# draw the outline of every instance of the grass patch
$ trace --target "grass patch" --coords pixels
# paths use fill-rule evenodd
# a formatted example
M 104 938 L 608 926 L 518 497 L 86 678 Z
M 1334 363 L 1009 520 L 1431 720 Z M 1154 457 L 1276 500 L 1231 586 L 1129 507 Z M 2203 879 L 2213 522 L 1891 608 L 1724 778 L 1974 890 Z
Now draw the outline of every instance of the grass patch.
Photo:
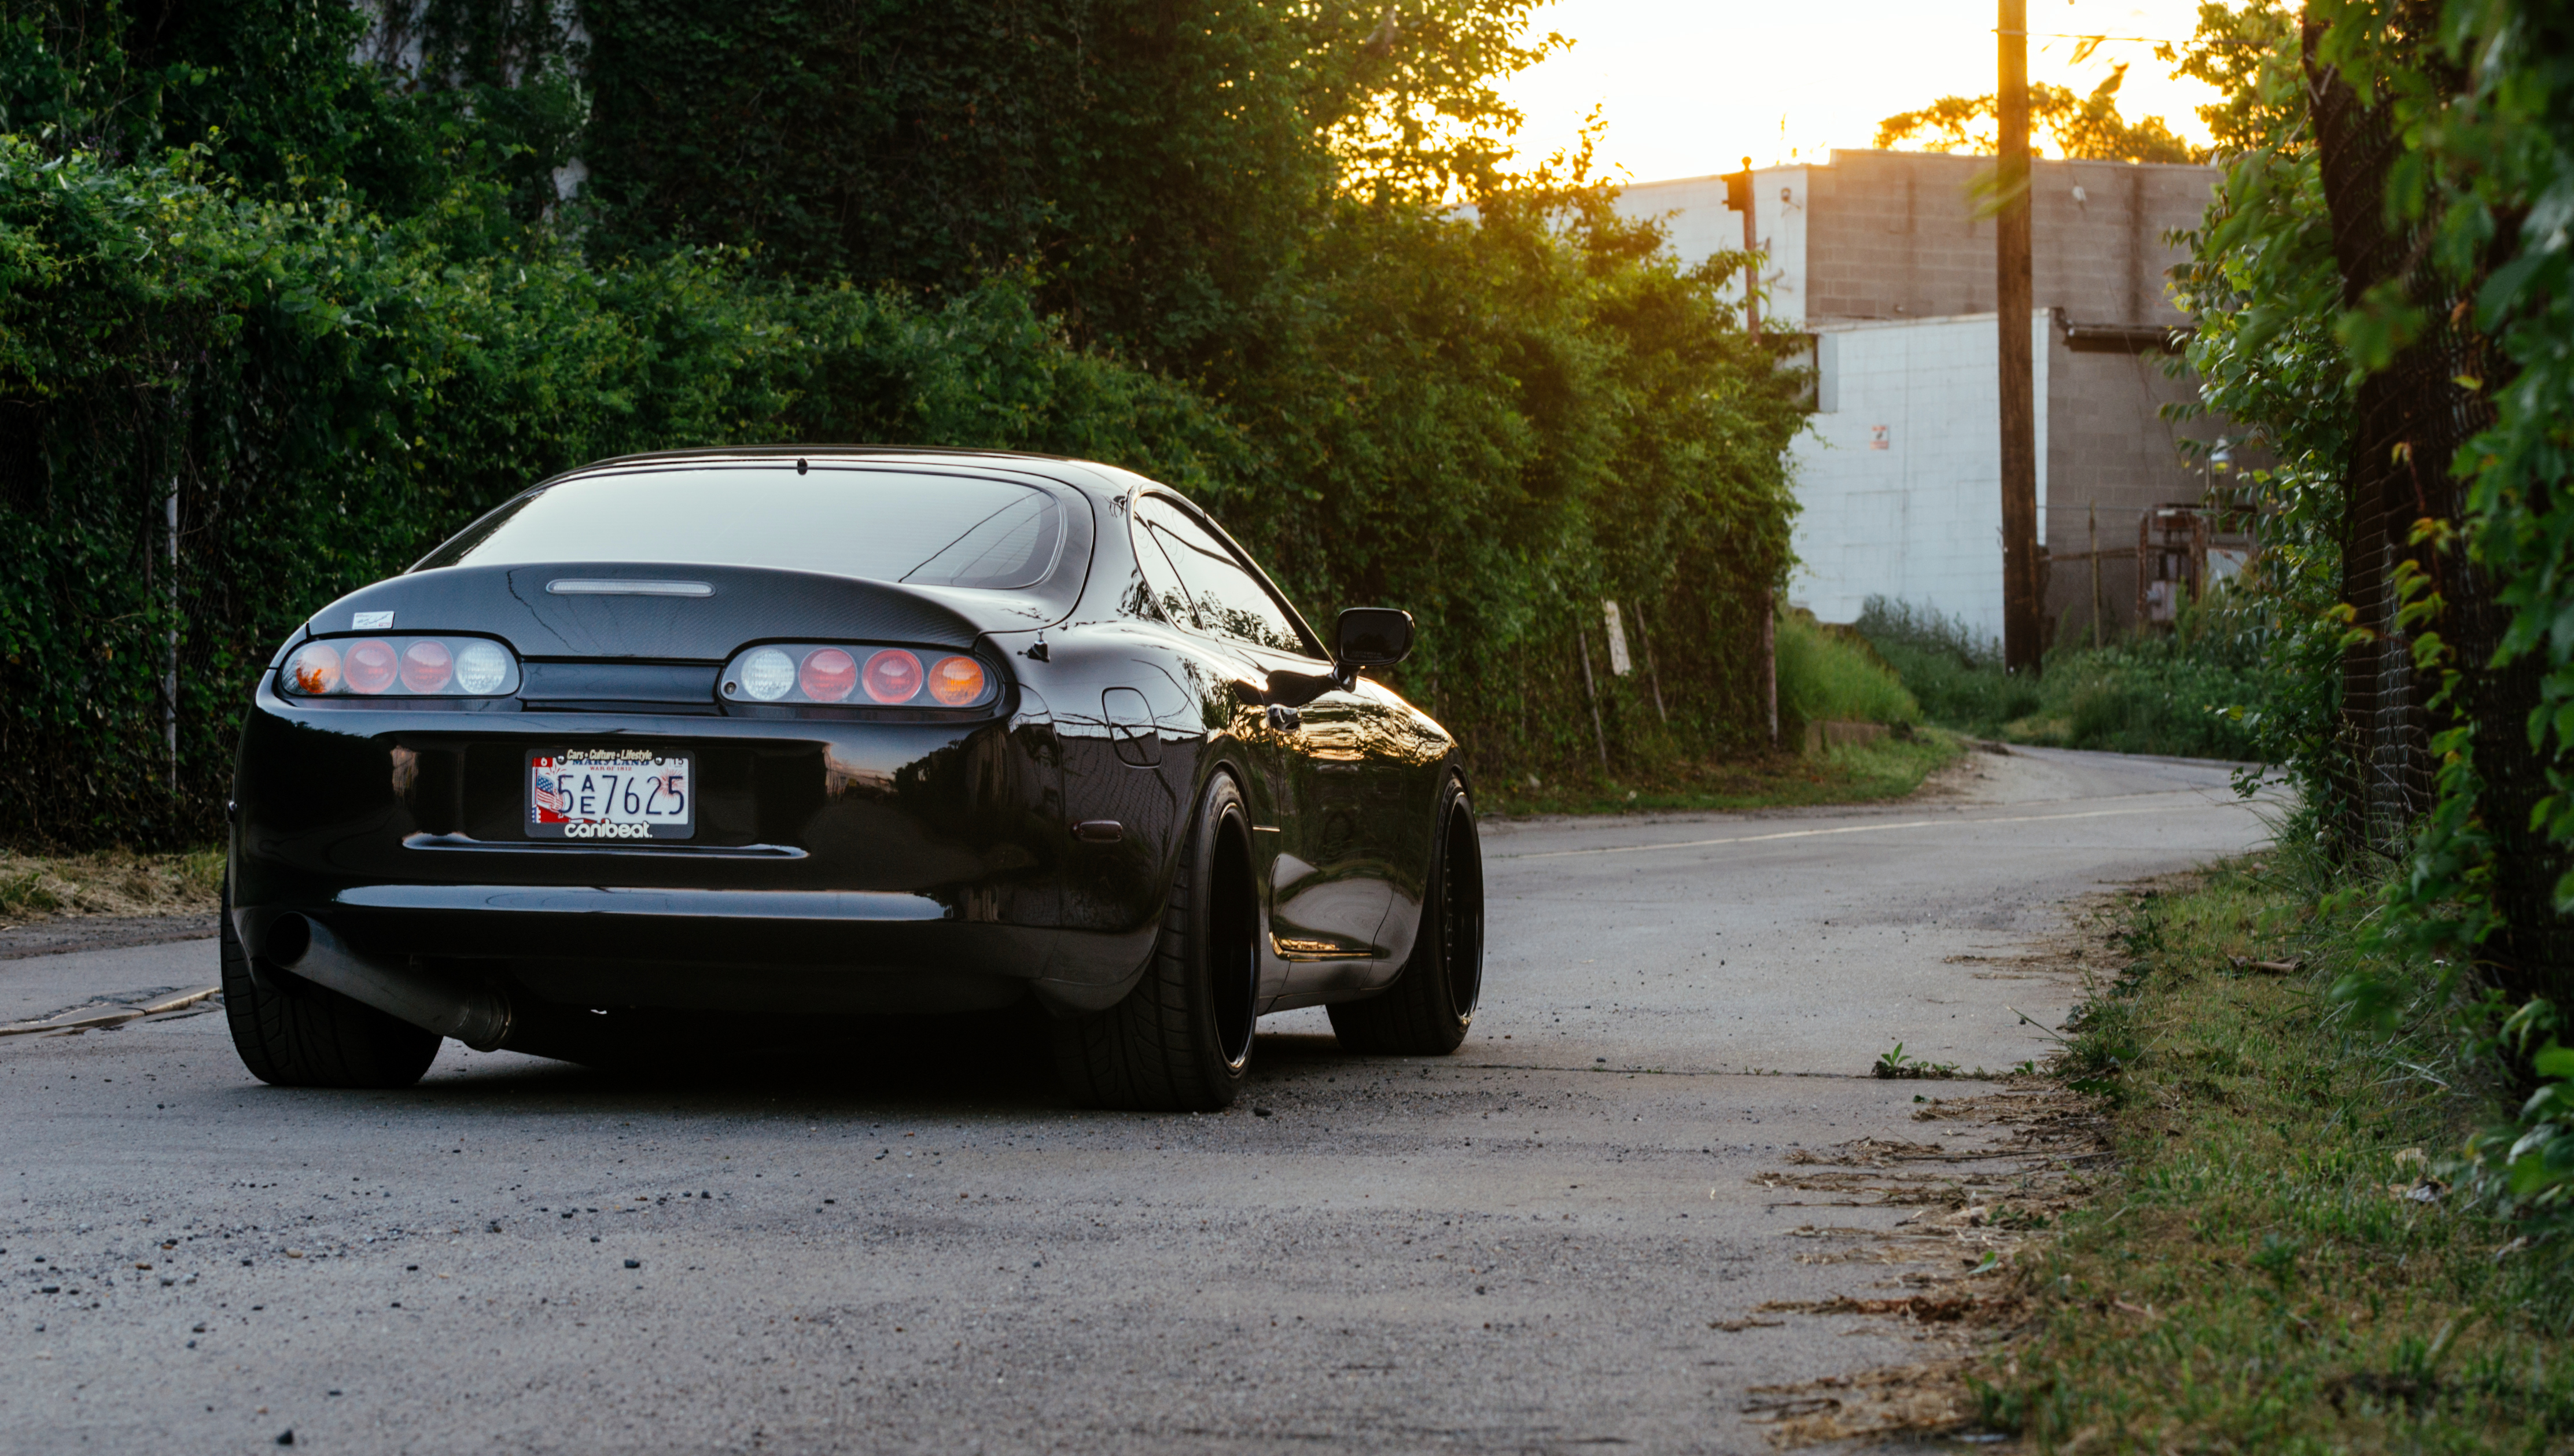
M 1809 612 L 1782 613 L 1777 623 L 1776 666 L 1779 701 L 1784 726 L 1831 721 L 1913 725 L 1923 720 L 1922 708 L 1894 671 L 1851 629 L 1829 629 L 1815 621 Z
M 1856 627 L 1915 697 L 1930 722 L 1977 736 L 1995 737 L 2002 724 L 2037 712 L 2043 703 L 2036 683 L 2004 674 L 1998 644 L 1974 635 L 1960 623 L 1902 603 L 1870 598 Z
M 2068 645 L 2050 654 L 2036 680 L 2003 673 L 1998 645 L 1977 638 L 1955 621 L 1872 598 L 1856 627 L 1919 702 L 1928 721 L 1969 734 L 2040 745 L 2239 760 L 2256 757 L 2256 745 L 2244 719 L 2228 710 L 2260 708 L 2271 696 L 2249 637 L 2221 603 L 2195 612 L 2177 631 L 2092 649 Z
M 1490 814 L 1605 813 L 1647 810 L 1709 811 L 1877 801 L 1908 796 L 1932 772 L 1959 757 L 1965 746 L 1954 734 L 1926 729 L 1869 743 L 1832 746 L 1810 755 L 1780 752 L 1719 762 L 1675 765 L 1628 775 L 1546 780 L 1529 774 L 1479 785 L 1480 810 Z
M 133 915 L 213 911 L 217 907 L 223 871 L 223 850 L 210 847 L 183 852 L 147 853 L 116 849 L 66 855 L 34 855 L 0 852 L 0 920 L 16 922 L 61 915 Z
M 2118 1174 L 2098 1198 L 2065 1218 L 2062 1236 L 2020 1266 L 2035 1331 L 1988 1356 L 1975 1382 L 1985 1421 L 2049 1451 L 2563 1451 L 2574 1441 L 2574 1379 L 2562 1343 L 2574 1302 L 2561 1255 L 2461 1201 L 2432 1174 L 2486 1107 L 2479 1092 L 2446 1086 L 2403 1046 L 2347 1030 L 2329 1011 L 2323 989 L 2353 962 L 2359 907 L 2334 907 L 2320 872 L 2277 854 L 2220 867 L 2186 890 L 2136 899 L 2121 931 L 2127 966 L 2083 1007 L 2060 1072 L 2109 1101 Z

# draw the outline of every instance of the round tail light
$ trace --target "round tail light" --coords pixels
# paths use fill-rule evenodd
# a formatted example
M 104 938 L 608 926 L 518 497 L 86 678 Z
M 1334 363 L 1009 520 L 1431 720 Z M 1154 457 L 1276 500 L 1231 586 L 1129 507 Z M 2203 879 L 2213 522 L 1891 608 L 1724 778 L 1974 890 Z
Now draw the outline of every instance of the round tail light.
M 772 702 L 784 696 L 794 684 L 796 675 L 793 662 L 784 652 L 770 648 L 754 652 L 743 662 L 740 677 L 741 689 L 755 701 Z
M 855 661 L 850 654 L 837 649 L 825 648 L 809 654 L 802 663 L 797 679 L 798 685 L 808 699 L 818 703 L 836 703 L 848 698 L 856 686 L 857 670 Z
M 493 643 L 472 640 L 463 646 L 456 659 L 456 681 L 461 692 L 472 695 L 487 695 L 497 692 L 509 678 L 509 660 L 503 650 Z
M 899 650 L 884 650 L 870 658 L 865 669 L 865 686 L 869 697 L 879 704 L 898 704 L 908 702 L 918 694 L 923 682 L 923 674 L 919 661 L 910 653 Z
M 938 703 L 952 707 L 968 707 L 982 697 L 988 676 L 981 664 L 968 657 L 956 656 L 939 660 L 929 671 L 929 691 Z
M 291 692 L 311 696 L 327 695 L 338 691 L 342 683 L 342 658 L 337 649 L 327 643 L 315 642 L 300 649 L 289 662 L 287 679 Z
M 380 640 L 364 640 L 348 648 L 342 667 L 348 689 L 361 694 L 382 694 L 394 685 L 399 672 L 397 656 L 390 644 Z
M 446 690 L 455 675 L 455 657 L 443 643 L 425 640 L 412 643 L 402 654 L 400 677 L 405 690 L 419 694 L 434 694 Z

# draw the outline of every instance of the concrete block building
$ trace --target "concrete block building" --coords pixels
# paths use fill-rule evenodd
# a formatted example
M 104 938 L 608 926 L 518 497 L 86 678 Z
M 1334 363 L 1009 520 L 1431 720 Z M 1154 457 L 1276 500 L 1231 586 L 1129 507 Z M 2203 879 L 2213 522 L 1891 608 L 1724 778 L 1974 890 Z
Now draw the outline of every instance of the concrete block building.
M 1801 506 L 1790 600 L 1829 622 L 1852 622 L 1872 595 L 1934 610 L 1994 639 L 2002 628 L 1994 223 L 1978 216 L 1992 158 L 1852 150 L 1823 163 L 1756 170 L 1754 224 L 1765 258 L 1763 327 L 1811 336 L 1818 379 L 1817 414 L 1793 449 Z M 2164 421 L 2160 407 L 2196 399 L 2195 380 L 2169 371 L 2171 332 L 2187 322 L 2166 297 L 2167 271 L 2185 256 L 2165 235 L 2198 226 L 2220 174 L 2212 167 L 2039 160 L 2031 169 L 2039 535 L 2049 563 L 2046 611 L 2058 634 L 2088 633 L 2096 585 L 2103 630 L 2121 631 L 2135 616 L 2138 518 L 2158 507 L 2202 498 L 2206 467 L 2183 444 L 2224 435 L 2222 420 Z M 1685 264 L 1743 245 L 1743 215 L 1727 210 L 1719 176 L 1630 185 L 1617 203 L 1624 215 L 1662 218 Z M 2089 556 L 2093 520 L 2101 556 Z

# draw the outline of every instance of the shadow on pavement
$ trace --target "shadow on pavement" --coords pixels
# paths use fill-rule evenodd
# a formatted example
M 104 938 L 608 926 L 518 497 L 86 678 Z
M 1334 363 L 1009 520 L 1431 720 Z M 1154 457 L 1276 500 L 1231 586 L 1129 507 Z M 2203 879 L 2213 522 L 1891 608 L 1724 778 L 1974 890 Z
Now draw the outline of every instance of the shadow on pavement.
M 442 1062 L 410 1095 L 446 1107 L 531 1111 L 778 1112 L 781 1099 L 794 1098 L 799 1113 L 848 1117 L 869 1111 L 1009 1113 L 1074 1112 L 1053 1080 L 1045 1022 L 1033 1011 L 1015 1011 L 898 1017 L 817 1017 L 786 1027 L 775 1019 L 697 1015 L 608 1028 L 577 1062 L 505 1053 Z M 1361 1061 L 1325 1034 L 1272 1032 L 1257 1039 L 1249 1085 L 1232 1110 L 1246 1111 L 1253 1091 L 1350 1067 Z

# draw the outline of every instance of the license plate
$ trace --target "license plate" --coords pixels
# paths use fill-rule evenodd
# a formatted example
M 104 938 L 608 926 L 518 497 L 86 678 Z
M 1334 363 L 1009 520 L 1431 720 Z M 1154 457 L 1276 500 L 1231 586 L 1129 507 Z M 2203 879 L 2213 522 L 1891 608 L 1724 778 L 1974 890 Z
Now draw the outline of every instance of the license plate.
M 682 839 L 692 836 L 695 795 L 690 758 L 650 750 L 570 748 L 529 753 L 528 833 L 533 837 L 588 840 Z

